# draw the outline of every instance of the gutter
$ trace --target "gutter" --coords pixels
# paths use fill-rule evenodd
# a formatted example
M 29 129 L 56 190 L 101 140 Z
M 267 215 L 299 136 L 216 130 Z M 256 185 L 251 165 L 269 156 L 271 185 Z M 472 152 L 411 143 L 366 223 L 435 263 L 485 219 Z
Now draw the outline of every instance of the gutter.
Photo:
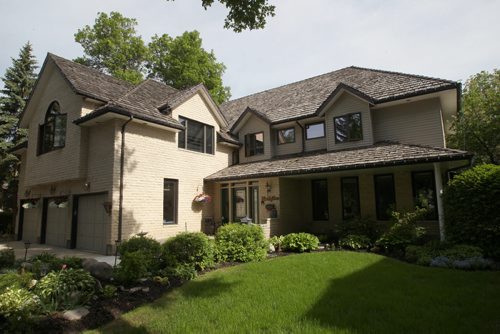
M 119 195 L 119 201 L 118 224 L 118 237 L 116 241 L 121 242 L 122 238 L 123 212 L 123 187 L 124 179 L 125 147 L 125 130 L 127 125 L 132 121 L 134 117 L 133 115 L 129 115 L 130 118 L 121 126 L 121 141 L 120 164 L 120 172 Z

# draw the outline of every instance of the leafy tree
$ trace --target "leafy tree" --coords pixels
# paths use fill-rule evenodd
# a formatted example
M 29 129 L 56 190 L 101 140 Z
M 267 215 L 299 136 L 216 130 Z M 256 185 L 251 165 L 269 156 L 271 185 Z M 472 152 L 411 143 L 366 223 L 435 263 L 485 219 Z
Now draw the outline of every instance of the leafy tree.
M 462 111 L 456 119 L 453 125 L 455 132 L 450 138 L 450 146 L 470 151 L 476 153 L 476 161 L 480 163 L 488 162 L 495 164 L 500 164 L 500 70 L 496 69 L 491 73 L 483 71 L 469 78 L 465 85 L 463 94 Z
M 224 86 L 222 80 L 222 76 L 226 68 L 223 63 L 218 63 L 213 51 L 208 52 L 202 48 L 202 40 L 198 31 L 185 32 L 180 36 L 172 38 L 166 34 L 153 36 L 151 43 L 149 43 L 150 57 L 147 67 L 150 71 L 149 77 L 155 78 L 160 80 L 167 84 L 179 89 L 183 89 L 202 82 L 207 88 L 216 102 L 221 103 L 228 100 L 230 96 L 230 88 Z
M 147 47 L 141 37 L 137 35 L 135 28 L 137 21 L 132 18 L 127 18 L 116 12 L 111 12 L 109 15 L 105 13 L 99 13 L 92 27 L 86 25 L 83 29 L 79 29 L 75 35 L 75 41 L 82 45 L 85 55 L 74 60 L 85 65 L 93 67 L 121 79 L 134 83 L 139 83 L 143 78 L 143 66 L 148 54 Z
M 0 183 L 3 195 L 1 199 L 0 207 L 10 209 L 15 211 L 16 203 L 18 168 L 19 161 L 16 156 L 8 152 L 14 146 L 26 140 L 26 132 L 18 127 L 18 123 L 20 115 L 24 108 L 36 80 L 36 76 L 35 71 L 37 67 L 31 44 L 28 41 L 21 49 L 17 59 L 12 58 L 12 66 L 7 69 L 3 78 L 4 87 L 1 91 L 0 102 Z

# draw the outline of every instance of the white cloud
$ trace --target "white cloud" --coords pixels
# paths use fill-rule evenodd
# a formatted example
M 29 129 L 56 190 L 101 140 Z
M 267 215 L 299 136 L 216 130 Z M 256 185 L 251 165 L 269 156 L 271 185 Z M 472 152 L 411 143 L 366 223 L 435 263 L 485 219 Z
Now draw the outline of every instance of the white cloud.
M 178 0 L 174 1 L 156 0 L 140 1 L 136 0 L 80 1 L 55 0 L 37 1 L 0 0 L 1 17 L 0 24 L 0 76 L 11 63 L 10 57 L 16 57 L 20 48 L 28 39 L 33 43 L 37 57 L 41 63 L 48 51 L 70 59 L 82 54 L 80 46 L 74 42 L 73 34 L 86 24 L 92 25 L 98 11 L 108 12 L 114 10 L 138 20 L 138 31 L 147 41 L 154 34 L 168 33 L 173 36 L 195 29 L 201 32 L 205 48 L 213 49 L 218 59 L 226 64 L 225 84 L 231 86 L 234 98 L 350 65 L 378 68 L 433 76 L 462 81 L 474 73 L 499 67 L 500 45 L 497 40 L 500 32 L 500 22 L 497 18 L 500 8 L 500 1 L 398 1 L 394 0 L 376 1 L 355 1 L 303 0 L 273 1 L 277 8 L 276 17 L 270 19 L 265 30 L 236 33 L 222 29 L 226 9 L 217 3 L 206 11 L 201 7 L 201 0 Z

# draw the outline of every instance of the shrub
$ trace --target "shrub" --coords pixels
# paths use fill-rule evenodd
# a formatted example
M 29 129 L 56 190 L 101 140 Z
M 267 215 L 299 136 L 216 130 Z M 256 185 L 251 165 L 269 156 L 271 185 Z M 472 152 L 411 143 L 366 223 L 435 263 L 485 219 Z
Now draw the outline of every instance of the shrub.
M 218 259 L 222 261 L 230 261 L 241 262 L 258 261 L 264 259 L 267 253 L 268 244 L 264 237 L 263 231 L 260 226 L 252 224 L 247 225 L 241 224 L 228 224 L 219 228 L 216 234 L 215 239 Z
M 479 247 L 484 251 L 485 255 L 500 259 L 500 216 L 498 213 L 498 203 L 500 203 L 500 166 L 492 165 L 479 165 L 460 174 L 450 181 L 444 192 L 443 199 L 445 214 L 445 228 L 448 239 L 455 243 L 461 243 L 473 245 Z
M 381 247 L 390 252 L 403 252 L 407 246 L 411 244 L 415 244 L 421 242 L 426 232 L 425 228 L 417 226 L 416 224 L 418 220 L 425 216 L 427 209 L 417 208 L 414 211 L 402 213 L 395 211 L 391 213 L 393 223 L 389 229 L 376 241 L 376 245 Z
M 162 276 L 165 276 L 169 278 L 174 278 L 183 281 L 187 281 L 196 278 L 197 274 L 197 272 L 193 264 L 179 264 L 173 267 L 168 267 L 162 270 L 161 271 Z
M 18 289 L 25 288 L 29 287 L 32 280 L 32 274 L 28 272 L 19 274 L 13 271 L 11 271 L 4 274 L 0 275 L 0 293 L 8 288 Z
M 194 266 L 198 270 L 202 270 L 214 266 L 214 243 L 204 233 L 198 232 L 184 232 L 167 240 L 162 246 L 162 259 L 167 267 L 174 267 L 180 264 L 189 264 Z
M 10 248 L 6 248 L 8 249 L 4 249 L 0 250 L 0 269 L 3 268 L 9 268 L 14 266 L 15 260 L 15 254 L 14 249 Z
M 468 245 L 455 245 L 451 247 L 444 250 L 440 252 L 440 255 L 445 256 L 454 261 L 457 260 L 463 260 L 471 258 L 482 257 L 483 255 L 481 249 L 477 247 Z
M 367 236 L 372 242 L 376 240 L 380 237 L 380 229 L 376 221 L 366 218 L 357 217 L 346 221 L 339 222 L 338 227 L 338 232 L 340 239 L 344 238 L 349 235 L 360 235 Z
M 307 233 L 302 232 L 300 233 L 293 233 L 283 236 L 282 246 L 283 250 L 302 253 L 303 252 L 308 252 L 314 250 L 318 248 L 319 242 L 318 238 L 314 235 Z
M 141 251 L 133 251 L 131 252 L 126 252 L 121 255 L 121 260 L 118 266 L 114 270 L 114 277 L 120 282 L 125 284 L 129 284 L 134 282 L 141 278 L 147 277 L 148 273 L 148 267 L 152 267 L 150 263 L 151 259 L 147 257 L 148 255 Z
M 145 262 L 146 267 L 149 271 L 153 272 L 159 269 L 159 259 L 161 252 L 161 246 L 159 242 L 152 238 L 146 236 L 142 235 L 135 236 L 127 240 L 122 242 L 118 249 L 120 254 L 120 258 L 123 260 L 124 255 L 128 253 L 140 252 L 144 255 L 143 259 Z
M 102 290 L 102 294 L 105 299 L 110 299 L 116 296 L 117 294 L 117 287 L 113 285 L 109 284 L 107 286 L 106 284 Z
M 339 247 L 355 250 L 368 249 L 371 247 L 371 243 L 370 238 L 364 235 L 357 235 L 351 234 L 353 235 L 348 235 L 339 241 Z
M 32 317 L 40 312 L 40 306 L 41 306 L 39 297 L 25 289 L 13 288 L 7 288 L 4 292 L 0 294 L 0 315 L 6 319 L 11 326 L 13 332 L 24 332 L 21 330 L 26 328 Z
M 70 269 L 72 268 L 49 273 L 39 281 L 35 288 L 35 292 L 40 298 L 42 302 L 46 306 L 51 310 L 70 309 L 77 305 L 84 304 L 90 300 L 94 293 L 95 285 L 95 280 L 88 272 L 82 269 Z
M 451 245 L 443 243 L 436 243 L 432 242 L 422 246 L 417 246 L 411 245 L 406 248 L 405 253 L 405 257 L 407 261 L 420 265 L 440 267 L 453 267 L 459 269 L 483 269 L 490 268 L 493 262 L 483 259 L 481 250 L 478 247 L 466 245 Z
M 268 240 L 269 244 L 273 245 L 275 251 L 281 251 L 282 242 L 283 240 L 283 236 L 273 236 Z

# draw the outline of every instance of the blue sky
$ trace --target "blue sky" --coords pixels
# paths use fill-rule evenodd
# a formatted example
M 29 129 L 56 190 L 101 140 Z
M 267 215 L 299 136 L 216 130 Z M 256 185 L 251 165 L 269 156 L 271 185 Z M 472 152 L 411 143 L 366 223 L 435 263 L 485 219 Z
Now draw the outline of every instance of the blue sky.
M 419 1 L 373 0 L 344 1 L 330 0 L 291 0 L 271 1 L 276 7 L 276 17 L 270 18 L 265 30 L 238 33 L 222 29 L 227 10 L 218 3 L 206 11 L 201 7 L 201 0 L 133 0 L 21 0 L 0 0 L 0 76 L 11 63 L 10 57 L 16 57 L 22 45 L 28 40 L 32 42 L 40 65 L 48 51 L 69 59 L 82 55 L 82 49 L 74 40 L 73 34 L 84 25 L 92 25 L 98 12 L 120 11 L 123 15 L 138 19 L 138 31 L 147 43 L 152 35 L 165 33 L 176 36 L 187 30 L 199 30 L 206 50 L 213 49 L 218 59 L 227 66 L 223 82 L 230 87 L 235 98 L 352 65 L 411 73 L 463 81 L 476 72 L 500 68 L 500 19 L 500 1 L 424 0 Z

